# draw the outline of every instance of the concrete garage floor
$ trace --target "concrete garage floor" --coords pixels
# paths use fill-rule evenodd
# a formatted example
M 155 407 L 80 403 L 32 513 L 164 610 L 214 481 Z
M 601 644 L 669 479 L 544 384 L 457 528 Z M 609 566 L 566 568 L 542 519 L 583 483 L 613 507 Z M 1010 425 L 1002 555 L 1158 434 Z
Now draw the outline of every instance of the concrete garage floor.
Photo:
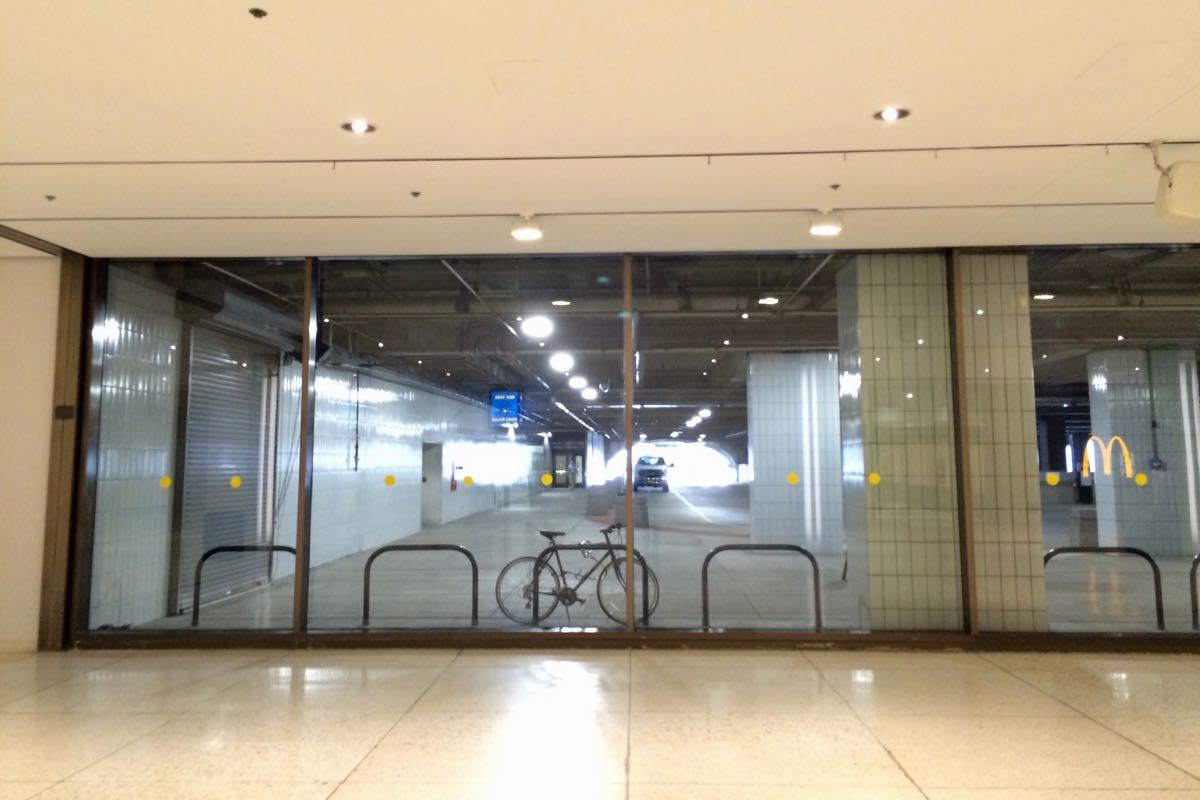
M 1200 708 L 1192 700 L 1200 691 L 1200 659 L 1195 656 L 859 652 L 635 651 L 539 652 L 404 650 L 388 651 L 78 653 L 0 656 L 0 799 L 70 800 L 264 798 L 454 800 L 563 797 L 591 800 L 977 800 L 1199 798 L 1200 794 Z
M 697 628 L 701 622 L 700 568 L 705 555 L 718 544 L 750 542 L 747 486 L 647 493 L 651 526 L 637 531 L 637 546 L 660 580 L 660 601 L 651 621 L 653 628 Z M 565 542 L 602 541 L 599 531 L 612 517 L 586 517 L 586 491 L 558 489 L 537 495 L 531 501 L 489 511 L 402 539 L 403 544 L 442 543 L 463 545 L 473 552 L 480 566 L 480 628 L 520 629 L 498 609 L 494 592 L 497 575 L 506 563 L 516 557 L 537 554 L 546 544 L 538 529 L 566 531 Z M 1155 630 L 1149 567 L 1137 559 L 1062 556 L 1052 562 L 1046 578 L 1052 630 Z M 710 571 L 711 610 L 713 627 L 805 630 L 813 626 L 811 570 L 802 556 L 728 553 L 716 558 Z M 463 557 L 453 553 L 390 553 L 377 560 L 372 575 L 371 628 L 469 627 L 469 569 Z M 360 552 L 312 569 L 309 619 L 313 628 L 347 629 L 361 627 L 363 567 L 370 552 Z M 290 578 L 203 606 L 202 628 L 287 628 L 291 622 L 292 582 Z M 842 553 L 818 554 L 825 628 L 851 629 L 855 600 L 842 576 Z M 1190 559 L 1160 559 L 1169 630 L 1190 631 L 1188 576 Z M 560 605 L 544 626 L 615 628 L 594 601 L 597 571 L 579 592 L 587 601 L 568 610 Z M 1079 534 L 1063 514 L 1046 516 L 1047 541 L 1057 545 L 1077 542 Z M 190 623 L 184 616 L 149 623 L 145 628 L 179 628 Z M 585 566 L 579 554 L 563 553 L 568 569 Z

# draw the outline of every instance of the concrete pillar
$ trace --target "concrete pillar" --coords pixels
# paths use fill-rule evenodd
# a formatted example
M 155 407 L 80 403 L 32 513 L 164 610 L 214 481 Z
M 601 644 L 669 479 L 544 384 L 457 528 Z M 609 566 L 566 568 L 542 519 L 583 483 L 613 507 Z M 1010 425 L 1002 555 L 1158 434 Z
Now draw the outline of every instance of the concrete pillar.
M 753 542 L 797 544 L 815 553 L 840 556 L 843 552 L 841 478 L 837 353 L 758 353 L 751 355 L 747 385 L 749 460 L 755 478 L 750 487 L 751 532 Z
M 961 629 L 963 623 L 951 395 L 947 291 L 944 258 L 935 254 L 872 254 L 855 257 L 838 275 L 839 355 L 843 490 L 843 523 L 849 551 L 849 579 L 860 608 L 858 624 L 878 630 Z
M 1200 514 L 1197 509 L 1200 477 L 1200 407 L 1198 403 L 1196 350 L 1179 348 L 1145 350 L 1126 348 L 1092 352 L 1088 356 L 1089 392 L 1093 436 L 1086 452 L 1094 480 L 1100 545 L 1140 547 L 1155 556 L 1189 556 L 1200 551 Z M 1128 447 L 1130 465 L 1127 471 L 1121 440 Z M 1111 446 L 1106 470 L 1104 450 Z

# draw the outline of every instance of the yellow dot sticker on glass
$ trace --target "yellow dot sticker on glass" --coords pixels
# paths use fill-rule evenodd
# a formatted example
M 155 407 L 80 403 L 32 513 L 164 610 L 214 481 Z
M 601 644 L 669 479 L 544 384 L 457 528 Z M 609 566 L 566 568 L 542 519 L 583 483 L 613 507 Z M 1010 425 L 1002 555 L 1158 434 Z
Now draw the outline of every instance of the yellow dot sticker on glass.
M 548 487 L 552 485 L 554 480 L 552 475 L 548 473 L 542 475 L 541 482 L 544 486 Z
M 172 484 L 172 479 L 168 476 L 162 476 L 159 481 L 159 486 L 165 489 L 169 488 Z
M 1056 486 L 1059 484 L 1061 479 L 1059 474 L 1056 472 L 1048 472 L 1045 479 L 1048 486 Z
M 786 480 L 788 484 L 792 485 L 796 485 L 799 481 L 799 477 L 797 473 L 793 472 L 789 472 L 786 476 Z
M 1139 486 L 1145 486 L 1148 482 L 1148 477 L 1145 473 L 1139 472 L 1134 476 L 1134 482 Z
M 235 475 L 230 478 L 229 483 L 230 487 L 236 489 L 241 487 L 243 482 L 241 476 Z
M 871 472 L 867 477 L 869 484 L 873 486 L 879 485 L 881 481 L 881 477 L 879 473 L 875 472 Z
M 463 485 L 467 487 L 474 485 L 474 479 L 470 476 L 466 476 L 463 480 Z
M 395 485 L 396 481 L 395 477 L 389 473 L 384 479 L 385 485 L 390 487 Z

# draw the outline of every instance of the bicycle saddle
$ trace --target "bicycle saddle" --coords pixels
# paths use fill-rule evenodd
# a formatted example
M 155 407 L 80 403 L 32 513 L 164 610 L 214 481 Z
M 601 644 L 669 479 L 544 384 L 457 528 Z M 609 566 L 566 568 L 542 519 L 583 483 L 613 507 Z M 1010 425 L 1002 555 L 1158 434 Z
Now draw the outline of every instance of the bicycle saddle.
M 554 539 L 560 537 L 565 536 L 565 532 L 549 531 L 542 530 L 544 531 L 539 531 L 539 534 L 545 537 L 552 544 L 554 543 Z

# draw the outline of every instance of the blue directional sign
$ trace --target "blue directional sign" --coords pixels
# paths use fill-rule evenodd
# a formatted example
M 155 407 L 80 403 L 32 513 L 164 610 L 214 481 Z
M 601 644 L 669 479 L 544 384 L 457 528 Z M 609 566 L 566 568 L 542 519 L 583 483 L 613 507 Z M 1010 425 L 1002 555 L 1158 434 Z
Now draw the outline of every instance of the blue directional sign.
M 511 391 L 494 391 L 490 392 L 491 417 L 492 426 L 519 425 L 521 409 L 521 392 Z

